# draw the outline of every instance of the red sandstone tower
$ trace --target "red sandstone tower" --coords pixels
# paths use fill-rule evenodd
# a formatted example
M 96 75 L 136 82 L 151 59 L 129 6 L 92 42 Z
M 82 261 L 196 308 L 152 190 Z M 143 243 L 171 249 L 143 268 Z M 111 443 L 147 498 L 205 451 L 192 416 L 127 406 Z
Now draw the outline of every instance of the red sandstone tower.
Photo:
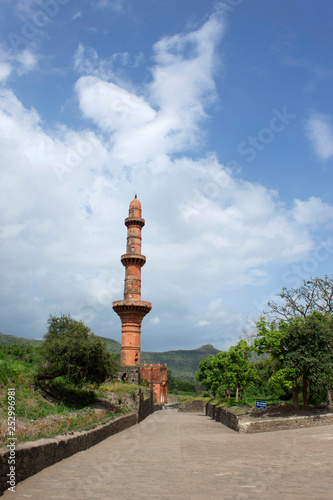
M 146 263 L 146 257 L 141 254 L 141 233 L 142 229 L 145 224 L 145 220 L 141 216 L 141 204 L 136 195 L 130 204 L 129 211 L 129 216 L 125 220 L 125 224 L 128 228 L 127 233 L 127 247 L 126 254 L 121 256 L 121 261 L 125 268 L 124 299 L 113 302 L 112 306 L 114 310 L 120 317 L 122 324 L 121 360 L 121 365 L 140 365 L 140 338 L 141 324 L 145 315 L 149 313 L 152 307 L 151 302 L 141 301 L 141 267 Z

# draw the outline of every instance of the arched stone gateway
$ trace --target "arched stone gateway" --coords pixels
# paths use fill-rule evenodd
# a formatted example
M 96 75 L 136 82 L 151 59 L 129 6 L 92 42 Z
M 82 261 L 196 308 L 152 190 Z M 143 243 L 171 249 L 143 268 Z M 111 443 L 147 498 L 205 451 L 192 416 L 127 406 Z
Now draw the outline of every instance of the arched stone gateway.
M 129 207 L 129 215 L 125 220 L 125 224 L 127 228 L 127 243 L 126 254 L 121 256 L 121 261 L 125 269 L 124 296 L 123 300 L 114 301 L 112 305 L 113 309 L 120 317 L 122 324 L 121 359 L 122 373 L 127 372 L 123 367 L 131 366 L 131 373 L 137 372 L 137 383 L 139 383 L 139 379 L 147 379 L 155 394 L 158 402 L 167 402 L 167 366 L 159 364 L 157 365 L 140 365 L 140 350 L 141 324 L 143 319 L 150 311 L 152 307 L 151 303 L 146 301 L 141 301 L 141 268 L 146 262 L 146 257 L 141 254 L 141 246 L 142 238 L 141 233 L 146 221 L 142 217 L 141 204 L 136 195 Z

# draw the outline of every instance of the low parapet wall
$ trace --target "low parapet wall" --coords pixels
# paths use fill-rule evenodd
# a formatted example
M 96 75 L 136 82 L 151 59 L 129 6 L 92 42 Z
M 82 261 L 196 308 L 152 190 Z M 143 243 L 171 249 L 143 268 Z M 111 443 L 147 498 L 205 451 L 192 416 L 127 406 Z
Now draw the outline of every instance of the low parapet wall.
M 294 416 L 279 418 L 258 418 L 258 420 L 246 420 L 247 414 L 240 417 L 223 408 L 207 402 L 206 407 L 206 415 L 218 422 L 240 433 L 253 433 L 274 431 L 301 428 L 314 426 L 331 425 L 333 424 L 333 414 L 330 413 L 318 415 L 298 416 Z
M 180 406 L 179 411 L 182 412 L 203 412 L 205 408 L 205 401 L 203 400 L 198 399 L 198 400 L 189 401 L 184 403 L 181 403 Z
M 206 415 L 210 417 L 216 421 L 219 422 L 236 431 L 239 431 L 239 426 L 238 417 L 231 412 L 223 408 L 210 403 L 206 403 Z
M 43 439 L 33 442 L 24 443 L 16 446 L 14 455 L 10 449 L 0 449 L 0 461 L 1 465 L 0 476 L 0 495 L 12 485 L 7 482 L 10 478 L 9 474 L 10 468 L 10 460 L 14 457 L 15 477 L 15 484 L 16 484 L 50 466 L 81 451 L 86 450 L 107 438 L 128 428 L 140 422 L 150 414 L 154 412 L 153 395 L 151 390 L 150 397 L 144 401 L 142 392 L 140 395 L 140 403 L 138 413 L 134 413 L 119 417 L 105 424 L 84 432 L 76 432 L 70 435 L 60 435 L 50 439 Z
M 322 415 L 300 416 L 295 416 L 284 418 L 264 419 L 254 422 L 244 421 L 240 421 L 239 426 L 240 426 L 239 431 L 242 433 L 251 433 L 275 431 L 309 427 L 328 425 L 333 425 L 333 414 L 324 414 Z
M 154 411 L 153 391 L 150 391 L 150 396 L 145 401 L 143 393 L 141 391 L 139 396 L 140 398 L 139 407 L 138 418 L 138 422 L 140 422 L 144 419 L 150 414 L 154 412 Z

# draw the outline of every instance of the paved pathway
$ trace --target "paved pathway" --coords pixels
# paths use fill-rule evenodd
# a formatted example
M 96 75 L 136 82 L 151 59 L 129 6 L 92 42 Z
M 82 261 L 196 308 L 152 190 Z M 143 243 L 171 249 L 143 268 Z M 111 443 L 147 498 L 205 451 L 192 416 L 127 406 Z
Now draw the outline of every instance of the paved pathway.
M 333 499 L 333 425 L 327 426 L 247 435 L 237 433 L 203 415 L 179 413 L 175 410 L 166 410 L 154 413 L 138 425 L 111 437 L 86 451 L 81 452 L 46 469 L 17 485 L 15 494 L 8 491 L 2 496 L 6 500 L 21 500 L 30 498 L 34 500 L 83 499 L 113 500 L 162 499 L 196 500 L 227 499 L 237 500 L 257 498 L 270 500 L 309 499 Z

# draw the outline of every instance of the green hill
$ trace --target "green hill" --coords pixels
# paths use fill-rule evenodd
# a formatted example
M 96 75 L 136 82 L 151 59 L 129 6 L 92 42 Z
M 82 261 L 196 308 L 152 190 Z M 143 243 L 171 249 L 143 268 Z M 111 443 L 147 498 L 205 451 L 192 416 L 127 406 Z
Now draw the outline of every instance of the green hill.
M 42 340 L 28 339 L 11 335 L 5 335 L 0 332 L 0 344 L 7 346 L 7 345 L 18 344 L 18 345 L 25 344 L 30 344 L 35 346 L 39 346 L 42 344 Z M 106 343 L 108 350 L 113 353 L 120 353 L 121 344 L 115 340 L 103 337 L 100 337 L 102 341 Z
M 112 353 L 119 354 L 121 349 L 121 344 L 117 341 L 113 339 L 102 337 L 100 337 L 101 340 L 106 343 L 108 350 Z
M 168 365 L 168 369 L 172 371 L 173 377 L 185 380 L 193 380 L 194 376 L 198 369 L 199 363 L 202 359 L 206 359 L 211 355 L 216 355 L 219 351 L 211 345 L 207 344 L 193 350 L 179 350 L 160 352 L 141 352 L 141 362 L 146 363 L 162 363 Z M 4 345 L 19 344 L 30 344 L 36 346 L 41 345 L 42 341 L 38 340 L 28 339 L 11 335 L 5 335 L 0 333 L 0 344 Z M 106 343 L 108 350 L 112 353 L 119 354 L 120 352 L 121 344 L 115 340 L 108 338 L 100 337 L 102 341 Z
M 216 355 L 219 351 L 210 344 L 207 344 L 193 350 L 180 350 L 161 352 L 141 352 L 141 362 L 146 363 L 162 363 L 168 365 L 168 369 L 172 371 L 173 376 L 185 380 L 193 380 L 195 374 L 198 370 L 199 362 L 202 360 L 207 358 L 211 355 Z
M 14 344 L 19 344 L 19 345 L 23 344 L 27 345 L 28 344 L 35 346 L 37 346 L 41 345 L 42 341 L 41 340 L 29 339 L 24 338 L 11 335 L 5 335 L 1 333 L 0 334 L 0 344 L 6 346 L 8 346 Z

